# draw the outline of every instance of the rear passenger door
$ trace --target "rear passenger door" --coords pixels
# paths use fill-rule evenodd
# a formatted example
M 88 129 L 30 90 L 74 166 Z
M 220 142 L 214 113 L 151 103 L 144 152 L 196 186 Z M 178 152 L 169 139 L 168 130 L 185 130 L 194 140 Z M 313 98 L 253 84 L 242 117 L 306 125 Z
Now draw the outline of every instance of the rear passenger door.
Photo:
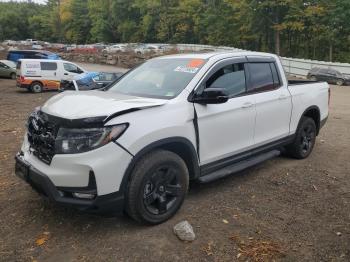
M 246 95 L 246 81 L 245 66 L 246 58 L 239 58 L 235 59 L 229 59 L 218 63 L 211 69 L 195 92 L 200 96 L 201 90 L 208 88 L 225 88 L 230 98 L 227 102 L 220 104 L 194 104 L 197 116 L 199 135 L 199 153 L 202 166 L 213 162 L 220 164 L 224 160 L 238 153 L 246 151 L 253 146 L 253 140 L 255 120 L 255 104 L 254 97 Z
M 249 77 L 248 92 L 254 98 L 256 110 L 256 119 L 254 137 L 255 146 L 266 144 L 283 138 L 289 135 L 289 129 L 292 106 L 291 96 L 287 87 L 287 83 L 283 84 L 277 65 L 273 58 L 248 58 Z

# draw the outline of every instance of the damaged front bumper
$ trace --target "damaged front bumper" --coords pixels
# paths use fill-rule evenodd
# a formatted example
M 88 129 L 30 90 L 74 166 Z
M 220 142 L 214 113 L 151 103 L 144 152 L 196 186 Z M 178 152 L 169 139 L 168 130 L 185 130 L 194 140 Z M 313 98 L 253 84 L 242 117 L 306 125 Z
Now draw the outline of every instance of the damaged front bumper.
M 124 196 L 121 192 L 117 192 L 100 196 L 96 195 L 96 189 L 86 187 L 86 191 L 82 188 L 70 188 L 56 187 L 47 176 L 38 170 L 29 163 L 25 161 L 22 154 L 18 153 L 15 157 L 16 164 L 15 165 L 15 174 L 32 186 L 33 189 L 46 198 L 63 206 L 76 208 L 83 211 L 97 212 L 101 212 L 122 211 L 124 207 Z M 95 195 L 94 199 L 81 199 L 73 197 L 71 193 L 75 190 L 77 193 Z

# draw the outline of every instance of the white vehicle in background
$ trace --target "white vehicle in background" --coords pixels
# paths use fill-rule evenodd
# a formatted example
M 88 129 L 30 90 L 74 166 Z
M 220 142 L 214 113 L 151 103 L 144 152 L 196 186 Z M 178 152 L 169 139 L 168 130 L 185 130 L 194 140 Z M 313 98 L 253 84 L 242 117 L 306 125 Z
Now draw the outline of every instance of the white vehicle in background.
M 77 45 L 75 44 L 71 44 L 73 45 L 65 45 L 65 50 L 68 51 L 72 51 L 76 49 L 77 47 Z
M 21 88 L 25 88 L 30 91 L 35 93 L 39 93 L 45 90 L 59 90 L 61 81 L 64 80 L 71 80 L 77 75 L 85 73 L 86 71 L 77 65 L 71 62 L 63 60 L 35 59 L 20 59 L 17 63 L 17 87 Z
M 26 39 L 25 42 L 26 45 L 35 45 L 39 43 L 39 41 L 35 39 Z
M 39 50 L 40 50 L 44 49 L 42 45 L 38 44 L 33 44 L 32 47 L 32 49 Z
M 110 53 L 123 52 L 127 51 L 128 47 L 128 45 L 126 44 L 117 44 L 109 46 L 104 49 L 103 48 L 103 52 Z
M 307 158 L 311 154 L 320 130 L 327 120 L 329 109 L 330 90 L 327 83 L 307 81 L 288 81 L 278 56 L 266 53 L 248 52 L 224 52 L 220 53 L 186 54 L 160 57 L 148 61 L 127 73 L 105 90 L 80 92 L 67 91 L 53 97 L 32 113 L 27 122 L 27 130 L 21 150 L 16 156 L 16 174 L 30 184 L 40 193 L 57 203 L 95 212 L 106 210 L 125 210 L 133 219 L 150 224 L 162 223 L 175 214 L 184 201 L 190 180 L 209 182 L 229 175 L 277 156 L 285 149 L 290 156 L 299 159 Z
M 140 55 L 141 54 L 145 54 L 153 52 L 156 53 L 162 53 L 164 50 L 162 46 L 160 45 L 144 44 L 135 48 L 134 51 L 135 53 Z
M 17 41 L 11 40 L 5 40 L 1 43 L 4 45 L 13 46 L 11 45 L 16 45 L 17 43 Z

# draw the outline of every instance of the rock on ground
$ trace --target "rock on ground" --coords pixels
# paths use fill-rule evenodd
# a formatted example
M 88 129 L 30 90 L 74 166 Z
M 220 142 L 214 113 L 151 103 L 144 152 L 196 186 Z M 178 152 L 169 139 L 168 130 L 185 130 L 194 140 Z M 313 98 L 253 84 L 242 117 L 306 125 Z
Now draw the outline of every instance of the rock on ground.
M 178 237 L 180 240 L 187 241 L 191 241 L 195 240 L 195 234 L 192 227 L 189 223 L 188 221 L 182 221 L 174 226 L 174 232 Z

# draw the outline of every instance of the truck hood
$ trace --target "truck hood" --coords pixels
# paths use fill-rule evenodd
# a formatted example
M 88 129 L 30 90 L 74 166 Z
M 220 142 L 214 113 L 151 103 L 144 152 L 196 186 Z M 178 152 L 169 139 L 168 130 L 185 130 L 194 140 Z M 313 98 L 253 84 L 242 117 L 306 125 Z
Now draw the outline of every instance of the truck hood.
M 127 110 L 136 109 L 140 109 L 162 105 L 168 102 L 167 100 L 159 99 L 147 98 L 125 95 L 112 92 L 94 91 L 87 91 L 81 92 L 71 91 L 67 91 L 53 97 L 46 102 L 41 108 L 42 111 L 48 114 L 67 119 L 78 119 L 90 117 L 109 116 Z

